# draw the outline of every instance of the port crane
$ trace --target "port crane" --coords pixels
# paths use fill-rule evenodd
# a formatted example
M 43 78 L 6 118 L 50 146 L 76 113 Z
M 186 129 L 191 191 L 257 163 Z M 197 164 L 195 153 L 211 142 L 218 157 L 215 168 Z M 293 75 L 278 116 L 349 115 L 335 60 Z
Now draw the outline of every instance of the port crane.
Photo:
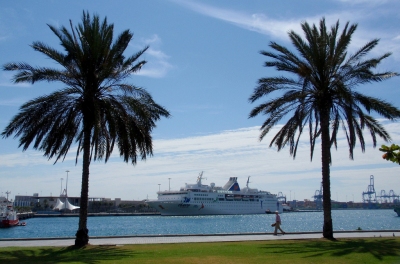
M 322 181 L 321 184 L 320 190 L 316 190 L 314 196 L 311 197 L 313 198 L 316 205 L 316 209 L 322 209 L 323 192 Z
M 370 208 L 377 202 L 376 197 L 376 193 L 374 187 L 374 176 L 372 175 L 370 175 L 370 183 L 367 188 L 367 191 L 362 193 L 364 203 L 368 203 L 368 207 Z

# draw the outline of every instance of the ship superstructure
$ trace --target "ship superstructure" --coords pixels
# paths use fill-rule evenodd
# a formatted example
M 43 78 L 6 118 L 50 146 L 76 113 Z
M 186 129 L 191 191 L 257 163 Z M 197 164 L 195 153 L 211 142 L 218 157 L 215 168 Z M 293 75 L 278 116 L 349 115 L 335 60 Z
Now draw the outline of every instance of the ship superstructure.
M 5 199 L 0 199 L 0 227 L 10 227 L 17 226 L 19 223 L 18 215 L 16 210 L 14 210 L 13 204 L 12 202 L 8 200 L 8 196 L 11 193 L 7 191 L 6 194 L 7 194 L 7 198 Z

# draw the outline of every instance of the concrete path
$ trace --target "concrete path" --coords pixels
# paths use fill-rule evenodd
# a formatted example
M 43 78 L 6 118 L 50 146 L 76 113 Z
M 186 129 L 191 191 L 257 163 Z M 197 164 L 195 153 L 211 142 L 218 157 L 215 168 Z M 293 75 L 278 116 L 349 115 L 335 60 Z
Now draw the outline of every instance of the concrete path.
M 250 241 L 281 240 L 306 239 L 314 239 L 323 238 L 322 233 L 316 232 L 305 232 L 303 233 L 287 233 L 284 235 L 273 236 L 272 233 L 230 234 L 202 235 L 193 235 L 145 236 L 133 236 L 103 237 L 91 237 L 89 243 L 92 245 L 115 245 L 138 244 L 180 243 L 219 242 Z M 0 239 L 0 247 L 23 247 L 46 246 L 58 246 L 56 247 L 70 246 L 74 244 L 74 238 L 40 238 L 36 239 Z M 343 232 L 334 232 L 334 238 L 356 238 L 379 237 L 400 237 L 400 230 L 391 230 L 387 231 L 365 231 Z

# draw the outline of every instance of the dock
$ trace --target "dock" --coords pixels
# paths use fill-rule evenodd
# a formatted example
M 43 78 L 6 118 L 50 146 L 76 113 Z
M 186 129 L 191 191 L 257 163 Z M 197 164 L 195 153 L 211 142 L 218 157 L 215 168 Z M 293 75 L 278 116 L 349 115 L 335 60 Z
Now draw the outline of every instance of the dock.
M 149 212 L 129 213 L 111 213 L 103 212 L 101 213 L 88 213 L 88 217 L 94 217 L 113 216 L 139 216 L 156 215 L 160 215 L 160 213 L 158 212 Z M 79 213 L 51 213 L 47 214 L 43 213 L 34 213 L 32 217 L 79 217 Z
M 21 220 L 34 217 L 35 215 L 35 213 L 33 212 L 26 212 L 22 213 L 17 213 L 18 219 Z

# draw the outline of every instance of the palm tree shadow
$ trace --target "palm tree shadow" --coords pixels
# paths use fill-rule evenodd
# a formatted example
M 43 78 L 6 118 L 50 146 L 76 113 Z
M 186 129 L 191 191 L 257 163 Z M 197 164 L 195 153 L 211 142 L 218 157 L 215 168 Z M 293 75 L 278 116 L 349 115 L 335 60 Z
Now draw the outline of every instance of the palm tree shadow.
M 68 263 L 72 262 L 77 263 L 95 264 L 104 261 L 114 261 L 128 258 L 133 259 L 138 253 L 133 251 L 132 249 L 128 250 L 121 248 L 123 247 L 109 246 L 89 246 L 78 248 L 72 246 L 63 248 L 55 247 L 45 247 L 36 249 L 36 250 L 20 248 L 10 248 L 10 251 L 0 253 L 0 263 L 14 264 L 29 263 Z
M 268 252 L 273 252 L 279 254 L 303 254 L 305 259 L 310 259 L 314 257 L 327 256 L 333 258 L 337 258 L 356 253 L 365 254 L 369 254 L 376 260 L 382 261 L 384 256 L 400 257 L 400 241 L 395 239 L 379 239 L 375 240 L 355 239 L 345 240 L 308 241 L 306 246 L 302 243 L 297 242 L 280 244 L 278 245 L 269 244 L 264 246 Z

